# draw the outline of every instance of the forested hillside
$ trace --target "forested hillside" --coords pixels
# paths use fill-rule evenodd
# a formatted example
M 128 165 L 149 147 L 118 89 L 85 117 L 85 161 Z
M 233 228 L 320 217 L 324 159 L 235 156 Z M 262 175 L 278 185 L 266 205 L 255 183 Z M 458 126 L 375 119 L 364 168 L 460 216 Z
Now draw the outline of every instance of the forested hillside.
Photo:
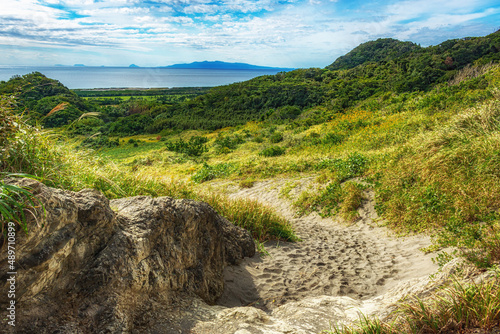
M 277 121 L 297 118 L 304 109 L 316 106 L 322 106 L 335 112 L 340 112 L 370 97 L 391 93 L 401 94 L 407 92 L 426 91 L 438 83 L 447 82 L 461 69 L 470 64 L 481 65 L 500 60 L 500 31 L 485 37 L 451 40 L 445 42 L 437 46 L 421 48 L 411 43 L 385 39 L 369 42 L 361 45 L 325 69 L 302 69 L 270 76 L 260 77 L 246 82 L 214 88 L 210 92 L 191 101 L 178 105 L 154 118 L 154 127 L 156 131 L 169 127 L 213 129 L 241 124 L 251 120 L 264 120 L 270 118 Z
M 0 84 L 0 93 L 19 94 L 19 112 L 26 113 L 46 127 L 55 127 L 69 124 L 84 113 L 95 111 L 102 112 L 99 120 L 87 120 L 80 123 L 76 134 L 89 134 L 97 132 L 122 136 L 143 133 L 157 133 L 171 129 L 200 129 L 213 130 L 229 126 L 242 125 L 249 121 L 260 121 L 269 120 L 277 124 L 307 117 L 314 123 L 325 121 L 332 113 L 342 112 L 370 98 L 427 91 L 437 84 L 450 81 L 461 69 L 469 65 L 483 65 L 500 60 L 500 31 L 484 37 L 449 40 L 438 45 L 424 48 L 410 42 L 402 42 L 392 39 L 381 39 L 362 44 L 324 69 L 315 68 L 303 69 L 260 77 L 244 82 L 212 88 L 208 92 L 197 97 L 202 91 L 177 100 L 167 99 L 145 100 L 141 98 L 125 101 L 120 99 L 96 105 L 82 99 L 59 83 L 37 73 L 15 78 Z M 321 107 L 327 110 L 311 117 L 310 112 L 300 115 L 313 107 Z
M 58 81 L 46 77 L 40 73 L 36 72 L 23 76 L 16 76 L 12 78 L 7 82 L 0 82 L 0 94 L 16 95 L 17 106 L 16 107 L 17 111 L 24 114 L 33 121 L 39 122 L 46 127 L 59 127 L 65 125 L 81 116 L 85 112 L 95 111 L 95 106 L 87 103 L 63 85 Z

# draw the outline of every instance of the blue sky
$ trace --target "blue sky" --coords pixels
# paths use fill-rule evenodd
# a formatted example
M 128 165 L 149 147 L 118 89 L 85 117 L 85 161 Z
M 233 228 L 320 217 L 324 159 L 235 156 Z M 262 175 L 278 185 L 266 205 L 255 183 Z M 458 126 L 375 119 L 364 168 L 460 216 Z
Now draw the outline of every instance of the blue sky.
M 286 67 L 324 67 L 361 43 L 383 37 L 389 37 L 421 44 L 422 46 L 435 45 L 448 39 L 472 36 L 483 36 L 500 29 L 500 0 L 430 0 L 400 1 L 378 0 L 373 1 L 343 0 L 141 0 L 1 0 L 0 13 L 0 65 L 25 65 L 84 64 L 88 66 L 127 66 L 133 63 L 142 66 L 160 66 L 206 60 L 213 61 L 242 62 L 260 65 Z

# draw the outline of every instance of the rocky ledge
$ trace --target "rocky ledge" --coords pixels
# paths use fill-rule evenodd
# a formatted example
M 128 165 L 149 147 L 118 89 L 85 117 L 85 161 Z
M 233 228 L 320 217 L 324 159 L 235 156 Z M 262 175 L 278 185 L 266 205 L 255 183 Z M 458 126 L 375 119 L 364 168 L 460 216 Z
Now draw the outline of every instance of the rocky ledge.
M 152 328 L 161 328 L 161 332 L 178 332 L 193 325 L 186 323 L 169 324 L 169 312 L 177 310 L 188 300 L 200 300 L 212 305 L 223 292 L 223 267 L 255 254 L 255 246 L 248 232 L 235 226 L 219 215 L 206 203 L 187 200 L 178 200 L 167 197 L 155 198 L 143 196 L 110 201 L 97 191 L 89 190 L 73 192 L 50 188 L 34 180 L 25 179 L 14 181 L 19 185 L 30 187 L 47 212 L 29 224 L 29 236 L 18 230 L 15 242 L 16 267 L 15 284 L 16 327 L 1 325 L 0 332 L 35 333 L 136 333 L 151 332 Z M 0 254 L 0 313 L 4 320 L 11 299 L 6 298 L 10 287 L 7 252 L 4 245 Z

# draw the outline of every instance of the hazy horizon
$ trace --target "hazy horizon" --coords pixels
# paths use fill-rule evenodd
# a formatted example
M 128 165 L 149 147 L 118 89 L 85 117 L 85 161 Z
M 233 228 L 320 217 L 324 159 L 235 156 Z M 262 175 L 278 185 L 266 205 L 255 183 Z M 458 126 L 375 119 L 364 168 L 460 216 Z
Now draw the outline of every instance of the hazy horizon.
M 3 56 L 0 65 L 45 66 L 83 64 L 87 66 L 109 66 L 126 67 L 132 64 L 142 67 L 158 67 L 204 60 L 211 61 L 237 62 L 263 66 L 294 68 L 325 67 L 361 43 L 380 38 L 392 38 L 417 43 L 423 46 L 435 45 L 449 39 L 489 35 L 499 29 L 500 15 L 500 2 L 491 0 L 446 1 L 438 0 L 398 1 L 384 0 L 375 2 L 335 0 L 103 0 L 4 0 L 0 17 L 0 50 Z

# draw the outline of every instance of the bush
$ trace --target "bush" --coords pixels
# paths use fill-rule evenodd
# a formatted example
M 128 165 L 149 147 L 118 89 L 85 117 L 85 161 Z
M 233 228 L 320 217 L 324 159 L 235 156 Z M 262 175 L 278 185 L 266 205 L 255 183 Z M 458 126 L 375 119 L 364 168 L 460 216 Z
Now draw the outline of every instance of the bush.
M 193 136 L 186 143 L 182 138 L 175 142 L 166 142 L 166 146 L 168 150 L 176 152 L 185 154 L 189 156 L 199 156 L 208 151 L 208 149 L 205 144 L 209 140 L 205 137 L 197 136 Z
M 282 133 L 276 132 L 274 132 L 269 138 L 270 142 L 273 143 L 278 143 L 282 141 L 283 141 L 283 137 Z
M 258 154 L 265 157 L 271 157 L 280 156 L 286 153 L 286 149 L 278 146 L 271 146 L 263 150 Z
M 330 169 L 335 175 L 335 180 L 339 183 L 354 177 L 362 176 L 368 167 L 368 158 L 362 154 L 357 152 L 355 152 L 348 155 L 347 159 L 324 159 L 320 161 L 314 165 L 314 169 L 319 170 L 326 169 Z
M 221 134 L 220 133 L 216 139 L 215 138 L 214 144 L 218 153 L 228 153 L 232 150 L 236 149 L 238 145 L 244 143 L 245 141 L 242 136 L 238 135 L 230 136 L 225 136 Z
M 260 143 L 264 142 L 264 139 L 262 135 L 258 135 L 254 137 L 253 140 L 254 142 L 259 143 Z
M 336 181 L 341 182 L 354 177 L 360 176 L 366 171 L 367 167 L 368 159 L 362 154 L 355 152 L 350 154 L 345 160 L 341 159 L 337 159 L 333 161 L 332 171 L 334 171 L 336 175 Z

